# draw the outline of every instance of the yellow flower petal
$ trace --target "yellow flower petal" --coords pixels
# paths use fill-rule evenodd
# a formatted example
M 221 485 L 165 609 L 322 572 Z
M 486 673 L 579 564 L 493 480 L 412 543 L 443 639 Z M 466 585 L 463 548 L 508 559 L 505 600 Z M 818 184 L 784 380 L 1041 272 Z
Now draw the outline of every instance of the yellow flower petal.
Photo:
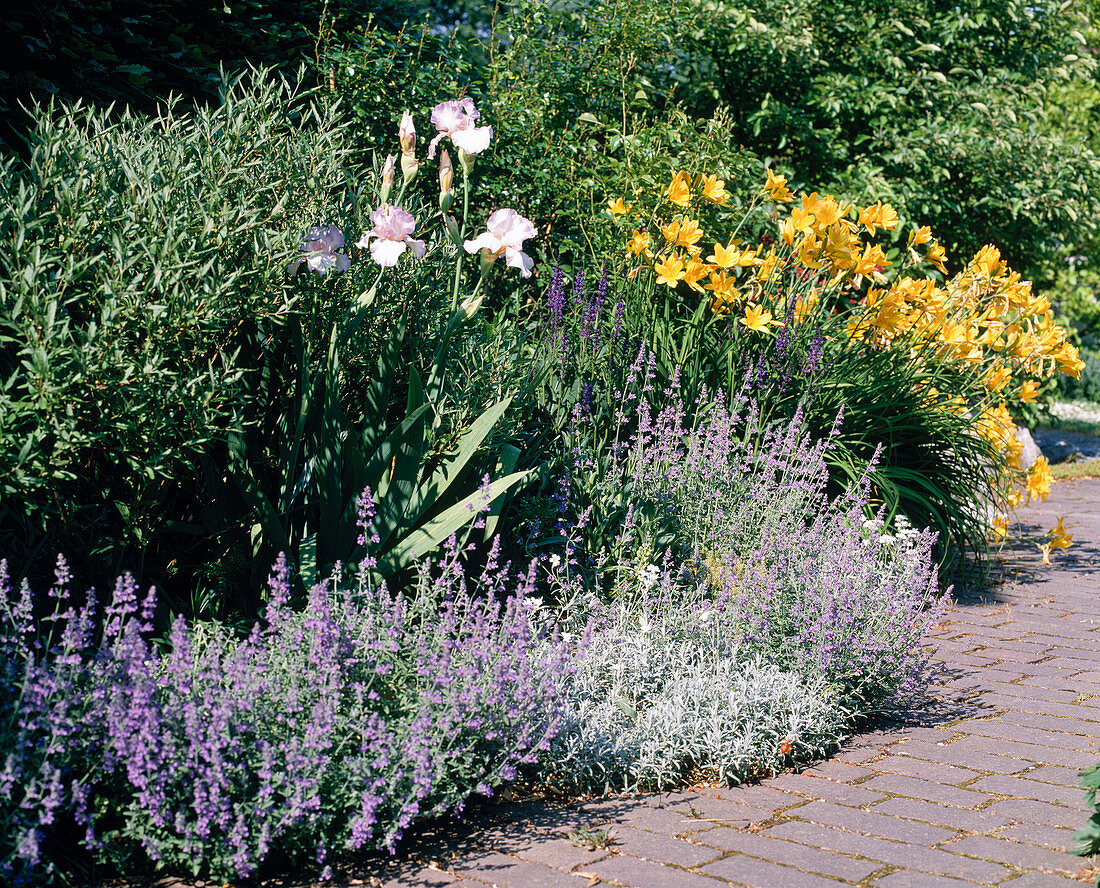
M 680 280 L 684 277 L 686 270 L 685 262 L 679 254 L 674 253 L 661 262 L 655 263 L 654 270 L 657 275 L 657 283 L 666 285 L 671 288 L 675 288 Z
M 686 207 L 689 205 L 691 197 L 690 182 L 687 172 L 680 171 L 675 173 L 667 190 L 667 197 L 668 201 L 679 206 Z
M 633 206 L 624 204 L 623 200 L 620 196 L 613 201 L 609 201 L 607 209 L 612 216 L 617 218 L 618 216 L 627 214 Z

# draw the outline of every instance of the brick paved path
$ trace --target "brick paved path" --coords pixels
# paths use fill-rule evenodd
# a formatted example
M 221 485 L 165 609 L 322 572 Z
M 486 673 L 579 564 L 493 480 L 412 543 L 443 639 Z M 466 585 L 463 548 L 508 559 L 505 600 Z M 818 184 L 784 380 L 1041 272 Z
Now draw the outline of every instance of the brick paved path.
M 464 822 L 440 824 L 415 836 L 398 861 L 367 866 L 358 884 L 471 888 L 581 888 L 599 884 L 649 888 L 719 888 L 724 885 L 777 888 L 855 885 L 883 888 L 942 888 L 980 885 L 1019 888 L 1068 887 L 1089 863 L 1066 852 L 1087 815 L 1076 772 L 1100 757 L 1100 480 L 1058 483 L 1049 501 L 1021 513 L 1024 523 L 1046 530 L 1064 513 L 1076 544 L 1050 568 L 1042 568 L 1035 547 L 1005 553 L 1005 582 L 979 594 L 959 594 L 936 641 L 948 674 L 932 689 L 928 706 L 900 715 L 855 738 L 830 760 L 799 774 L 788 773 L 749 787 L 696 790 L 631 799 L 608 799 L 562 806 L 531 802 L 488 807 Z M 611 828 L 612 846 L 584 851 L 565 836 L 579 827 Z

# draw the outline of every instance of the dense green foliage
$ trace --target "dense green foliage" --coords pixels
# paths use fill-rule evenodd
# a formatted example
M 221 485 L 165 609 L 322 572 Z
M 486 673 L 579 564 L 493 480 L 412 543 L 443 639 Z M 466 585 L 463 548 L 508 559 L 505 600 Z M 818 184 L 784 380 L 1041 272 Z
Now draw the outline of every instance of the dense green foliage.
M 385 34 L 377 27 L 361 35 L 336 34 L 327 54 L 329 77 L 360 118 L 373 124 L 396 120 L 401 107 L 442 84 L 461 83 L 491 112 L 501 135 L 487 180 L 503 179 L 531 217 L 554 223 L 556 250 L 602 252 L 608 245 L 590 236 L 586 218 L 636 182 L 617 174 L 649 127 L 663 122 L 674 104 L 696 120 L 719 115 L 728 161 L 743 147 L 785 170 L 805 190 L 826 190 L 859 201 L 890 200 L 904 220 L 933 226 L 952 257 L 963 260 L 987 242 L 1000 245 L 1008 261 L 1028 277 L 1049 282 L 1066 252 L 1081 244 L 1092 229 L 1100 165 L 1088 142 L 1087 114 L 1058 127 L 1048 116 L 1048 93 L 1061 87 L 1093 81 L 1085 10 L 1053 1 L 995 0 L 963 8 L 929 2 L 867 3 L 775 0 L 752 4 L 681 1 L 661 8 L 617 0 L 594 10 L 563 4 L 514 4 L 492 16 L 471 6 L 466 17 L 482 22 L 485 47 L 476 53 L 436 37 Z M 382 72 L 394 90 L 381 94 L 375 85 Z M 378 145 L 378 130 L 359 137 Z
M 157 117 L 126 116 L 116 121 L 96 109 L 56 109 L 40 114 L 28 163 L 9 156 L 2 165 L 5 201 L 0 222 L 10 247 L 0 260 L 0 479 L 0 540 L 17 571 L 26 572 L 47 550 L 68 549 L 83 570 L 89 556 L 106 572 L 118 570 L 123 557 L 135 566 L 168 524 L 187 520 L 194 490 L 186 482 L 229 432 L 242 427 L 245 405 L 244 372 L 256 362 L 258 344 L 290 309 L 285 273 L 304 215 L 319 214 L 343 176 L 330 118 L 269 80 L 257 89 L 230 83 L 219 108 L 191 115 L 167 108 Z
M 188 4 L 164 0 L 145 5 L 113 0 L 104 4 L 50 4 L 35 17 L 18 13 L 7 22 L 16 51 L 1 82 L 6 115 L 37 91 L 121 101 L 147 109 L 171 91 L 207 101 L 215 97 L 218 66 L 238 67 L 244 59 L 292 70 L 304 60 L 313 67 L 309 78 L 344 97 L 353 122 L 345 140 L 355 151 L 384 153 L 385 139 L 405 107 L 425 106 L 465 91 L 491 115 L 500 137 L 483 163 L 483 181 L 555 236 L 543 246 L 554 254 L 602 256 L 611 246 L 592 229 L 593 211 L 637 182 L 648 166 L 676 160 L 677 142 L 699 121 L 716 118 L 722 147 L 689 139 L 685 151 L 738 168 L 737 151 L 746 149 L 782 168 L 802 187 L 837 192 L 855 200 L 890 199 L 904 219 L 933 226 L 953 258 L 963 259 L 987 242 L 998 243 L 1011 265 L 1044 284 L 1056 278 L 1067 254 L 1090 242 L 1097 174 L 1093 125 L 1097 98 L 1091 4 L 990 0 L 964 8 L 918 0 L 901 4 L 775 0 L 711 3 L 683 0 L 661 6 L 616 0 L 593 7 L 567 3 L 393 2 L 374 7 L 370 16 L 343 0 L 289 4 L 265 0 Z M 73 78 L 74 60 L 90 59 L 97 76 Z M 679 107 L 688 116 L 667 127 Z
M 1025 3 L 1020 0 L 995 0 L 962 6 L 919 0 L 868 3 L 767 0 L 757 3 L 713 3 L 702 7 L 688 59 L 702 58 L 683 75 L 690 105 L 710 98 L 736 108 L 734 138 L 791 172 L 801 185 L 837 192 L 858 201 L 890 200 L 904 220 L 931 225 L 951 254 L 963 261 L 986 242 L 1000 244 L 1008 261 L 1027 277 L 1049 278 L 1059 250 L 1075 245 L 1091 226 L 1099 166 L 1080 129 L 1055 132 L 1045 125 L 1047 89 L 1091 68 L 1080 29 L 1087 22 L 1062 2 Z
M 331 33 L 322 58 L 321 80 L 337 92 L 355 124 L 348 132 L 349 146 L 360 161 L 392 151 L 392 139 L 402 109 L 430 106 L 462 91 L 472 96 L 496 133 L 490 151 L 478 158 L 479 176 L 487 193 L 522 210 L 547 237 L 542 246 L 549 254 L 602 259 L 615 248 L 595 220 L 611 195 L 629 189 L 651 172 L 662 178 L 673 166 L 704 157 L 734 173 L 744 171 L 744 161 L 728 140 L 728 127 L 683 115 L 670 100 L 659 72 L 670 63 L 678 8 L 624 0 L 599 10 L 533 2 L 511 4 L 494 17 L 476 5 L 469 12 L 483 43 L 461 28 L 465 41 L 440 32 L 430 21 L 411 22 L 398 32 L 374 22 L 357 31 Z

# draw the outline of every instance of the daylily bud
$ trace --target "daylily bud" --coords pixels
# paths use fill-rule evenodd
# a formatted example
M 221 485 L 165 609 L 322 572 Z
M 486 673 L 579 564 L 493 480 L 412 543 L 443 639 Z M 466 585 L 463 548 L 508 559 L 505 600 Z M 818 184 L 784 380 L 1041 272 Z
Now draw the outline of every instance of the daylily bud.
M 399 139 L 402 155 L 413 155 L 415 148 L 415 137 L 416 135 L 411 113 L 407 110 L 403 113 L 399 127 Z
M 455 245 L 461 247 L 462 240 L 457 221 L 455 217 L 451 215 L 444 215 L 444 223 L 448 236 Z
M 394 177 L 395 158 L 394 155 L 387 155 L 382 171 L 382 176 L 380 190 L 380 203 L 384 204 L 387 202 L 393 187 Z
M 440 191 L 439 202 L 441 210 L 445 213 L 449 211 L 454 199 L 453 176 L 453 167 L 448 152 L 444 149 L 441 153 L 440 159 L 439 176 Z

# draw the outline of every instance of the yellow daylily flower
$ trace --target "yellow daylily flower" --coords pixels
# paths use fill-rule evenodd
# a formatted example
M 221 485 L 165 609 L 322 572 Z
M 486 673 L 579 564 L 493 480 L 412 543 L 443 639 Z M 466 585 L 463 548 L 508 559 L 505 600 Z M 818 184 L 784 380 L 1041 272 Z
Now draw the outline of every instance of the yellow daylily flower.
M 845 226 L 839 226 L 833 225 L 827 231 L 823 247 L 824 254 L 832 259 L 837 266 L 846 269 L 851 269 L 858 255 L 859 243 Z
M 859 221 L 873 235 L 877 229 L 892 230 L 896 228 L 899 220 L 896 212 L 892 206 L 886 203 L 877 202 L 859 211 Z
M 768 193 L 769 197 L 775 202 L 781 202 L 785 203 L 794 201 L 794 196 L 787 186 L 787 180 L 785 176 L 775 176 L 774 172 L 769 168 L 767 171 L 767 180 L 764 186 L 764 190 Z
M 729 293 L 716 293 L 710 301 L 708 306 L 710 311 L 716 316 L 723 317 L 729 314 L 732 308 L 736 303 L 735 290 L 733 296 Z
M 786 242 L 788 246 L 793 246 L 796 230 L 794 221 L 790 216 L 781 223 L 779 231 L 780 237 Z
M 1073 534 L 1068 532 L 1063 526 L 1064 517 L 1059 517 L 1057 525 L 1050 533 L 1051 537 L 1050 546 L 1064 551 L 1072 545 Z
M 993 367 L 986 375 L 984 380 L 984 384 L 987 389 L 992 392 L 998 392 L 1002 390 L 1011 378 L 1011 370 L 1007 367 L 1002 365 Z
M 1076 346 L 1066 342 L 1062 347 L 1060 351 L 1052 356 L 1055 360 L 1059 370 L 1076 379 L 1080 379 L 1080 371 L 1086 367 L 1085 362 L 1079 359 L 1079 352 Z
M 736 264 L 740 251 L 732 244 L 727 247 L 715 242 L 713 254 L 707 257 L 707 261 L 713 264 L 719 268 L 729 268 Z
M 693 289 L 699 292 L 703 292 L 703 287 L 698 284 L 698 281 L 707 276 L 713 269 L 709 266 L 698 259 L 693 257 L 688 261 L 682 281 Z
M 710 273 L 710 279 L 708 283 L 704 285 L 704 289 L 713 291 L 716 296 L 726 296 L 731 295 L 734 290 L 736 282 L 736 278 L 730 278 L 724 270 L 716 269 Z
M 1048 460 L 1043 456 L 1039 456 L 1029 472 L 1026 481 L 1026 488 L 1029 503 L 1032 498 L 1044 500 L 1049 496 L 1053 476 L 1050 470 Z
M 970 265 L 970 270 L 987 278 L 993 277 L 1001 265 L 1001 258 L 999 250 L 994 245 L 986 245 L 976 254 Z
M 758 247 L 754 250 L 746 250 L 739 252 L 734 263 L 740 267 L 750 267 L 762 264 L 764 260 L 760 258 L 760 253 L 761 247 Z
M 915 246 L 930 242 L 932 239 L 931 231 L 929 225 L 910 231 L 908 242 L 908 246 Z
M 679 206 L 684 207 L 688 206 L 691 198 L 690 181 L 687 173 L 683 171 L 679 171 L 674 174 L 667 190 L 667 197 L 668 201 Z
M 926 254 L 925 259 L 942 273 L 947 274 L 945 263 L 946 257 L 945 250 L 934 238 L 931 243 L 931 246 Z
M 720 205 L 724 204 L 730 199 L 730 194 L 725 188 L 725 181 L 712 174 L 701 179 L 699 187 L 704 197 L 709 200 Z
M 613 201 L 609 201 L 607 209 L 612 216 L 617 218 L 618 216 L 627 214 L 632 209 L 632 204 L 628 205 L 624 204 L 623 200 L 620 196 Z
M 832 197 L 827 196 L 818 200 L 816 207 L 813 212 L 815 217 L 816 223 L 815 227 L 820 233 L 837 222 L 847 213 L 848 208 L 837 203 Z
M 750 304 L 746 309 L 745 315 L 738 322 L 755 332 L 766 332 L 769 325 L 778 326 L 784 326 L 781 322 L 774 320 L 770 312 L 754 304 Z
M 816 291 L 807 296 L 801 296 L 797 298 L 795 306 L 795 312 L 794 316 L 796 321 L 801 322 L 811 315 L 817 307 L 819 303 L 819 296 Z
M 1018 396 L 1021 401 L 1027 403 L 1035 402 L 1037 397 L 1038 383 L 1032 380 L 1028 380 L 1023 383 L 1019 392 Z
M 699 226 L 697 220 L 689 219 L 685 219 L 680 224 L 676 240 L 677 243 L 685 247 L 692 247 L 703 237 L 703 231 Z
M 657 275 L 657 284 L 663 284 L 674 289 L 686 273 L 686 266 L 684 260 L 679 254 L 673 253 L 663 261 L 654 264 L 654 270 Z
M 823 263 L 817 259 L 820 255 L 822 244 L 811 232 L 805 236 L 796 249 L 798 261 L 807 268 L 817 270 L 823 267 Z
M 868 244 L 852 269 L 856 275 L 875 275 L 890 264 L 886 255 L 878 244 Z
M 649 232 L 635 230 L 627 246 L 627 251 L 633 255 L 638 255 L 648 250 L 650 243 L 650 237 Z
M 803 206 L 794 208 L 791 213 L 789 220 L 795 231 L 808 232 L 812 230 L 814 226 L 816 202 L 811 207 L 806 205 L 806 199 L 804 196 L 803 201 Z

